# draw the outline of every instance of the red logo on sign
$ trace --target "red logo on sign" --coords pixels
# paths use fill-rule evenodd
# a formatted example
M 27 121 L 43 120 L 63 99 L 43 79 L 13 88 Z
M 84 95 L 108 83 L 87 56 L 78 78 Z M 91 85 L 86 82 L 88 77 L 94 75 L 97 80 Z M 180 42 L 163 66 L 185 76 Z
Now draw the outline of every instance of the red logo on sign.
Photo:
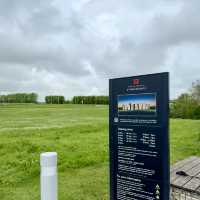
M 140 84 L 140 80 L 138 79 L 134 79 L 133 81 L 133 85 L 139 85 Z

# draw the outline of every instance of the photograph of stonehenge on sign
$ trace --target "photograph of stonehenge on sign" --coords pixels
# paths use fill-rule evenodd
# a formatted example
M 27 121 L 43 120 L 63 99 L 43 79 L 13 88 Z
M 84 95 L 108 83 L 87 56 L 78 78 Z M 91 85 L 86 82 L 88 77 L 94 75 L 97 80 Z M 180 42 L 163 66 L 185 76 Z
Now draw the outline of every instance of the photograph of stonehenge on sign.
M 149 116 L 156 115 L 156 94 L 154 93 L 149 93 L 147 94 L 121 95 L 118 96 L 118 114 L 121 115 L 145 115 Z

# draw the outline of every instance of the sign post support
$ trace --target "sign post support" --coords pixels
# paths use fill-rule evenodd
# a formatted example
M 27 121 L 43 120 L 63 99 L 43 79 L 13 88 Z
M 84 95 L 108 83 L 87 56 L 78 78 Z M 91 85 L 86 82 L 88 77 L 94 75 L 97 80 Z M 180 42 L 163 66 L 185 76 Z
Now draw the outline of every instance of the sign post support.
M 45 152 L 47 153 L 42 153 L 40 156 L 41 175 L 40 177 L 41 187 L 41 200 L 57 200 L 57 153 L 55 152 Z
M 165 72 L 166 73 L 162 73 L 122 78 L 110 79 L 109 85 L 110 99 L 109 122 L 110 136 L 109 140 L 110 146 L 110 200 L 169 200 L 169 136 L 168 132 L 169 116 L 169 74 Z

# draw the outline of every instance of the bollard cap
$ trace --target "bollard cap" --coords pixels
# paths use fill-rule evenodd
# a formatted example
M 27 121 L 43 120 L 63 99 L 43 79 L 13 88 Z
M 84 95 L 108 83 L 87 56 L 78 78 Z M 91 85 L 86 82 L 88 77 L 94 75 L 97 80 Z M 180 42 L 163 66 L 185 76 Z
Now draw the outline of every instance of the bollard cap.
M 44 152 L 46 153 L 42 153 L 40 156 L 40 165 L 43 167 L 52 167 L 57 166 L 57 153 L 55 152 Z

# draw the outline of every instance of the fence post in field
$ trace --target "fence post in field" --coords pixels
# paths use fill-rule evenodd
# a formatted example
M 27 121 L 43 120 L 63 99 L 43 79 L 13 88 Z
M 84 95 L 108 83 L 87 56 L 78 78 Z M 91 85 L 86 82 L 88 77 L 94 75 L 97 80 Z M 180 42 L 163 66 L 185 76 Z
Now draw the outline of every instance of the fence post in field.
M 40 156 L 40 160 L 41 172 L 40 176 L 41 194 L 41 200 L 57 200 L 57 153 L 55 152 L 45 152 L 47 153 L 42 153 Z

